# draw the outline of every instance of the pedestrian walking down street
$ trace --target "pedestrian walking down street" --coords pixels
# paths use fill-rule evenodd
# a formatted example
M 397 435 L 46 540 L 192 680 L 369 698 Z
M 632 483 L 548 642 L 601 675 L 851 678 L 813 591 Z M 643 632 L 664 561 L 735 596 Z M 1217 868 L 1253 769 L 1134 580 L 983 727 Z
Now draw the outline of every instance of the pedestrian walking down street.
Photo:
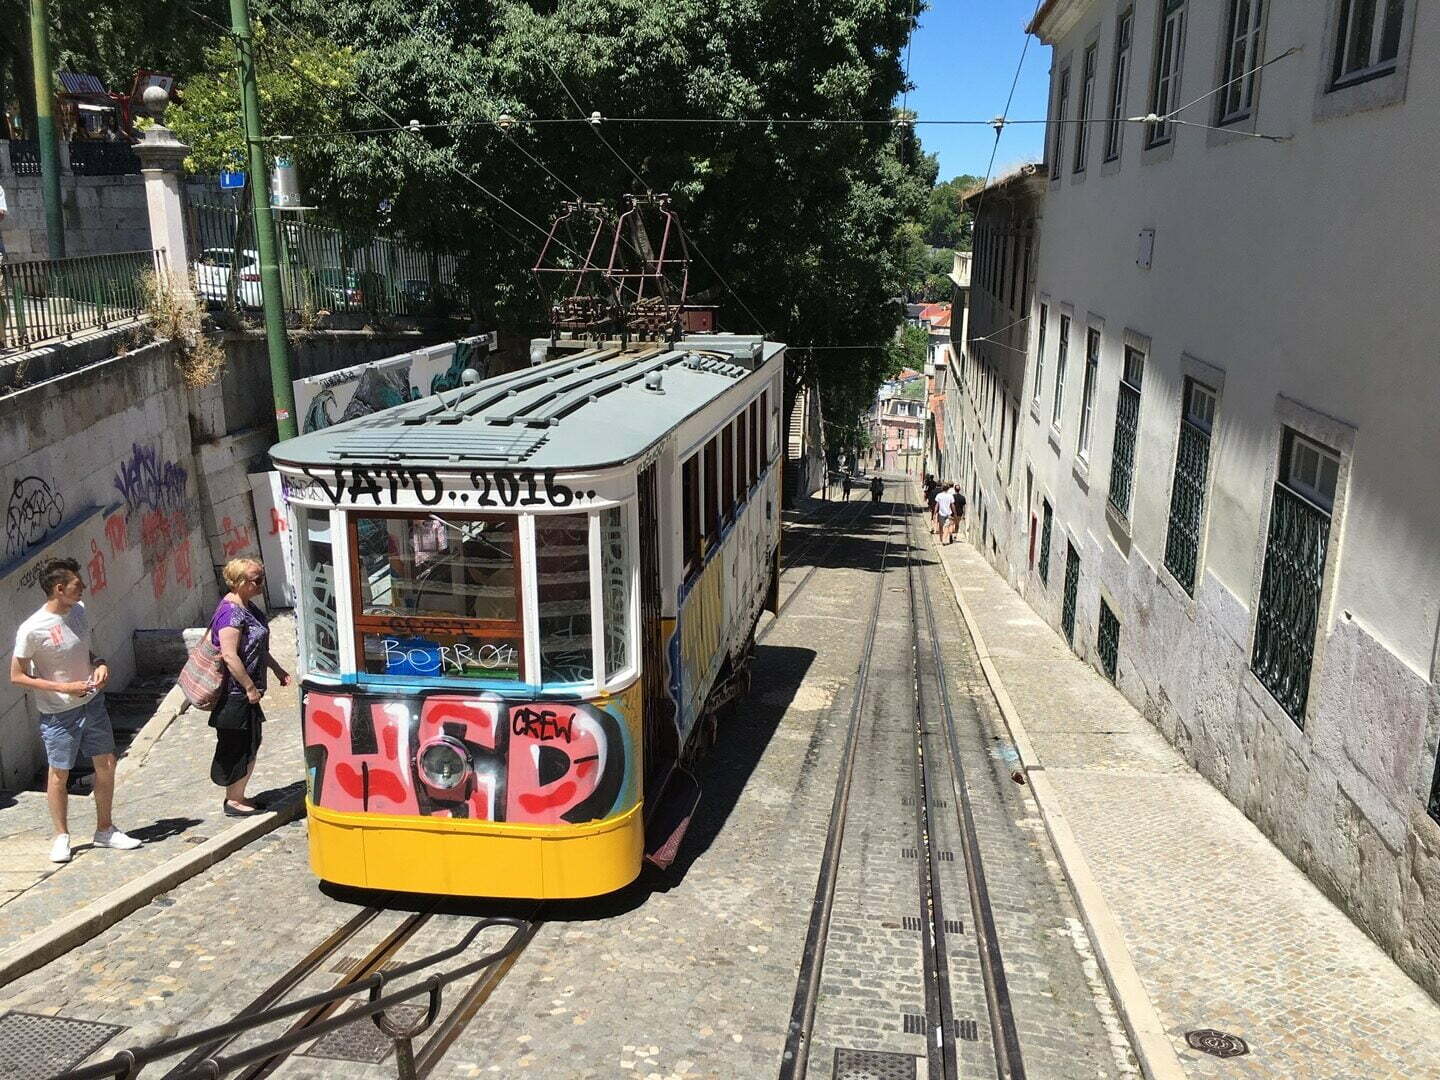
M 925 474 L 922 490 L 926 508 L 929 532 L 933 535 L 938 530 L 934 498 L 940 486 L 937 481 L 931 474 Z
M 265 579 L 263 564 L 254 558 L 236 558 L 227 563 L 221 573 L 230 590 L 218 603 L 208 630 L 226 665 L 227 679 L 219 702 L 210 714 L 209 725 L 216 730 L 217 742 L 211 769 L 211 780 L 226 790 L 222 810 L 227 817 L 247 817 L 263 812 L 265 807 L 246 797 L 245 790 L 255 765 L 262 738 L 263 713 L 260 703 L 267 689 L 267 672 L 273 672 L 283 687 L 290 685 L 290 675 L 270 656 L 268 618 L 252 601 L 263 591 Z
M 955 507 L 955 494 L 952 485 L 947 485 L 935 495 L 935 503 L 940 542 L 948 544 L 950 541 L 951 529 Z
M 851 473 L 845 473 L 842 481 L 843 501 L 849 500 L 853 484 Z
M 96 825 L 92 844 L 97 848 L 136 849 L 142 842 L 115 827 L 112 816 L 116 764 L 115 743 L 103 693 L 110 674 L 107 663 L 92 652 L 89 624 L 81 598 L 85 588 L 76 559 L 54 558 L 40 564 L 38 582 L 47 599 L 43 605 L 17 628 L 10 672 L 11 682 L 30 691 L 40 715 L 39 729 L 47 759 L 46 797 L 55 832 L 50 854 L 52 862 L 63 863 L 71 860 L 67 787 L 70 773 L 81 756 L 90 758 L 93 764 Z
M 955 514 L 956 528 L 958 529 L 959 524 L 964 522 L 967 503 L 966 497 L 962 491 L 956 486 L 952 485 L 955 496 Z
M 883 496 L 885 485 L 883 480 L 877 475 L 871 481 L 870 486 L 870 490 L 872 497 L 872 503 L 878 504 Z

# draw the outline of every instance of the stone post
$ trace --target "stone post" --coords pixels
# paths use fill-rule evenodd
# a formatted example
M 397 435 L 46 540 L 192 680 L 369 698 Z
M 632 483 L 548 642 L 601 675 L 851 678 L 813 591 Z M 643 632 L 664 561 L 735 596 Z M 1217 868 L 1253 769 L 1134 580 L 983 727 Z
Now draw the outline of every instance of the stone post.
M 164 101 L 154 100 L 165 95 L 163 90 L 152 86 L 145 91 L 145 105 L 158 114 L 156 124 L 144 132 L 134 149 L 141 162 L 145 186 L 153 248 L 164 249 L 163 266 L 184 281 L 188 279 L 190 268 L 187 248 L 184 205 L 181 177 L 182 161 L 191 148 L 176 139 L 171 131 L 162 125 Z

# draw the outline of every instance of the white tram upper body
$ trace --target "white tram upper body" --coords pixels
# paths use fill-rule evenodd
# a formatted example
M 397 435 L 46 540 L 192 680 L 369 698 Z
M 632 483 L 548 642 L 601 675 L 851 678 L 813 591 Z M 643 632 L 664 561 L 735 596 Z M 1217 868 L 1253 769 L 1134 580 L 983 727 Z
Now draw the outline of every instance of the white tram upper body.
M 784 346 L 753 337 L 706 334 L 655 343 L 587 347 L 546 363 L 304 435 L 274 447 L 299 560 L 303 716 L 313 868 L 323 879 L 366 887 L 495 896 L 582 896 L 618 889 L 639 873 L 647 809 L 692 746 L 699 722 L 744 685 L 755 625 L 778 579 Z

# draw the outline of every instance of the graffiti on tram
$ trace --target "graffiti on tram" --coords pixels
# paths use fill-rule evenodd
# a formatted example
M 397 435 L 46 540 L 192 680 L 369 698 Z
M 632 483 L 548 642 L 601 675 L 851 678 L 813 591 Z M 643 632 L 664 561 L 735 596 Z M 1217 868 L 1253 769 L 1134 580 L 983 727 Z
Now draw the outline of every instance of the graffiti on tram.
M 304 480 L 285 479 L 284 488 L 287 499 L 326 501 L 333 505 L 399 505 L 401 492 L 410 492 L 421 506 L 457 505 L 482 508 L 550 507 L 560 508 L 595 498 L 596 491 L 578 489 L 558 481 L 554 470 L 512 469 L 474 469 L 459 484 L 432 468 L 396 465 L 374 466 L 336 466 L 325 475 L 303 467 Z
M 578 824 L 611 816 L 637 801 L 636 732 L 640 705 L 638 691 L 623 693 L 604 706 L 580 702 L 509 703 L 492 694 L 409 697 L 308 692 L 304 704 L 304 744 L 311 803 L 333 810 L 535 824 Z M 464 745 L 471 766 L 459 786 L 445 790 L 432 786 L 415 765 L 416 750 L 441 737 Z

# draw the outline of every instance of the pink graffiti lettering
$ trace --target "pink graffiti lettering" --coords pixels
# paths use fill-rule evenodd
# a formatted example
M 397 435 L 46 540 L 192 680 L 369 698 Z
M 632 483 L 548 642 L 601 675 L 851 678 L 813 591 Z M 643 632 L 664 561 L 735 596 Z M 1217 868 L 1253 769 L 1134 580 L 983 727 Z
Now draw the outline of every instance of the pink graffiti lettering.
M 191 544 L 188 538 L 176 549 L 174 560 L 176 584 L 188 590 L 194 587 Z
M 275 507 L 271 507 L 269 512 L 270 516 L 270 526 L 269 535 L 273 536 L 283 532 L 288 531 L 288 521 Z
M 128 545 L 128 541 L 125 516 L 123 512 L 116 512 L 108 517 L 105 524 L 105 533 L 112 554 L 117 554 L 126 549 Z
M 92 556 L 87 565 L 88 575 L 88 586 L 92 595 L 98 595 L 106 590 L 107 584 L 105 558 L 96 541 L 92 539 L 90 544 Z
M 251 548 L 251 538 L 248 526 L 238 525 L 228 516 L 222 519 L 221 525 L 222 535 L 222 549 L 227 559 L 236 557 Z

